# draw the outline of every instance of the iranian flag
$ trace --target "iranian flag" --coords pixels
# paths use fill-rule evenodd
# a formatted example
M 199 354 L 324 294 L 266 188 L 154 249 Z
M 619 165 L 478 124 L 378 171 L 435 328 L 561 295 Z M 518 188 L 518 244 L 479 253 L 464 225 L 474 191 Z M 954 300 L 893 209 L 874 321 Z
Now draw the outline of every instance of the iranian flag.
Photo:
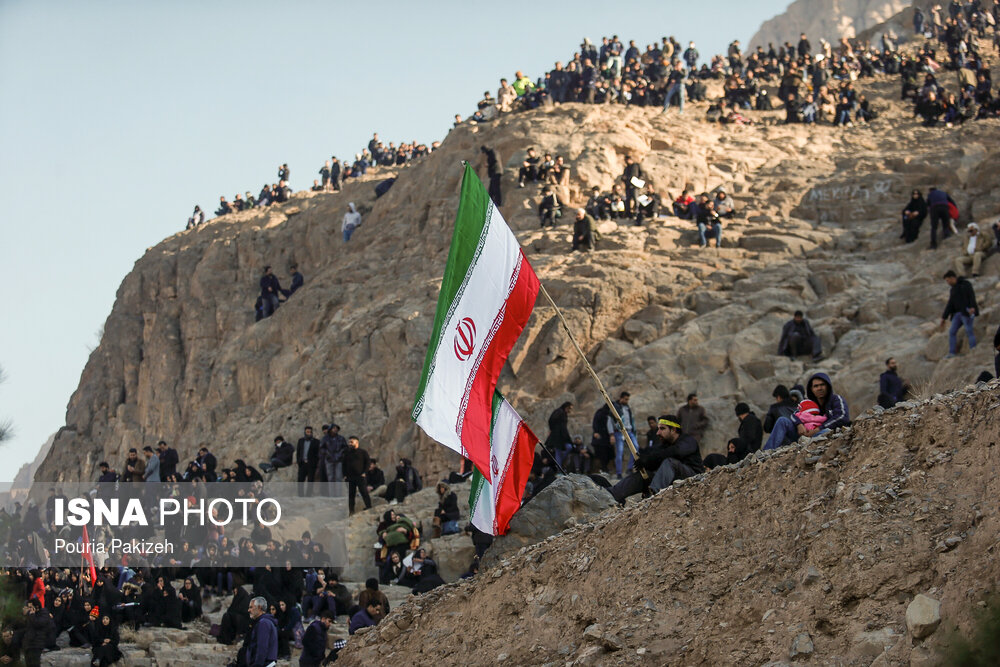
M 493 417 L 493 395 L 501 369 L 530 316 L 540 287 L 538 278 L 524 256 L 519 243 L 495 207 L 478 177 L 470 166 L 466 165 L 448 260 L 438 301 L 432 334 L 412 415 L 413 419 L 428 436 L 469 459 L 487 480 L 491 480 L 490 428 Z
M 487 480 L 477 469 L 473 474 L 469 503 L 471 521 L 479 530 L 494 535 L 506 534 L 512 515 L 520 508 L 522 495 L 532 467 L 534 452 L 538 439 L 527 427 L 519 415 L 499 392 L 495 392 L 490 436 L 492 480 Z

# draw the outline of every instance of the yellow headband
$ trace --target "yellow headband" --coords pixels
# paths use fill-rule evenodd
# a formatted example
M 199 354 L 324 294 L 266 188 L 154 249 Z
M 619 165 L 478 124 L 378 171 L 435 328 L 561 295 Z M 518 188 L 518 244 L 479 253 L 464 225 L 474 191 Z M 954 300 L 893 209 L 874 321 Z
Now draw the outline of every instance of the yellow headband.
M 658 425 L 671 427 L 679 430 L 681 428 L 679 424 L 665 419 L 658 420 Z

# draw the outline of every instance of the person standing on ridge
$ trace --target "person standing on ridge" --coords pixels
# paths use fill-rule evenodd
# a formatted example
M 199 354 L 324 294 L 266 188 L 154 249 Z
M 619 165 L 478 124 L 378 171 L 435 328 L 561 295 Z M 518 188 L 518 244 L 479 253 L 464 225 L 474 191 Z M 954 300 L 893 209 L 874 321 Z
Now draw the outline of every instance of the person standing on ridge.
M 482 145 L 480 149 L 485 158 L 489 180 L 488 192 L 491 199 L 497 207 L 502 206 L 501 177 L 502 179 L 503 169 L 499 154 L 495 149 Z

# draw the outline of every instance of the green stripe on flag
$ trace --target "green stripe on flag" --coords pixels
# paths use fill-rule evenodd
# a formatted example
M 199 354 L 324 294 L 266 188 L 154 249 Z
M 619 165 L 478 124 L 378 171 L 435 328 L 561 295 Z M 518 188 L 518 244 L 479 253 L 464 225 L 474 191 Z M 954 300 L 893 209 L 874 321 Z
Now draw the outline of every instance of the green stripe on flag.
M 415 421 L 421 412 L 424 394 L 438 348 L 444 335 L 443 328 L 449 317 L 452 305 L 460 295 L 464 282 L 480 254 L 487 230 L 486 223 L 490 217 L 490 211 L 493 205 L 485 188 L 471 166 L 467 163 L 464 170 L 459 206 L 455 222 L 448 260 L 438 300 L 434 324 L 418 390 L 411 417 Z

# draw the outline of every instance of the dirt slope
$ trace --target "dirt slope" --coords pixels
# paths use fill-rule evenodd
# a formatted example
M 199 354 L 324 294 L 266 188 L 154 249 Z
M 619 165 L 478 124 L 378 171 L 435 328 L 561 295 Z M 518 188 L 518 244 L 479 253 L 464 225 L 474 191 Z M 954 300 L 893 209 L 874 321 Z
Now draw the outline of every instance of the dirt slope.
M 996 547 L 1000 525 L 997 439 L 1000 434 L 1000 383 L 995 382 L 864 418 L 838 437 L 813 440 L 740 465 L 722 468 L 557 536 L 525 550 L 472 581 L 448 586 L 395 610 L 376 630 L 352 641 L 339 660 L 346 665 L 406 663 L 446 665 L 529 664 L 757 665 L 790 659 L 794 643 L 809 664 L 878 665 L 924 664 L 950 627 L 967 626 L 971 613 L 1000 575 Z M 913 641 L 904 622 L 908 603 L 920 592 L 941 601 L 942 626 L 926 640 Z

